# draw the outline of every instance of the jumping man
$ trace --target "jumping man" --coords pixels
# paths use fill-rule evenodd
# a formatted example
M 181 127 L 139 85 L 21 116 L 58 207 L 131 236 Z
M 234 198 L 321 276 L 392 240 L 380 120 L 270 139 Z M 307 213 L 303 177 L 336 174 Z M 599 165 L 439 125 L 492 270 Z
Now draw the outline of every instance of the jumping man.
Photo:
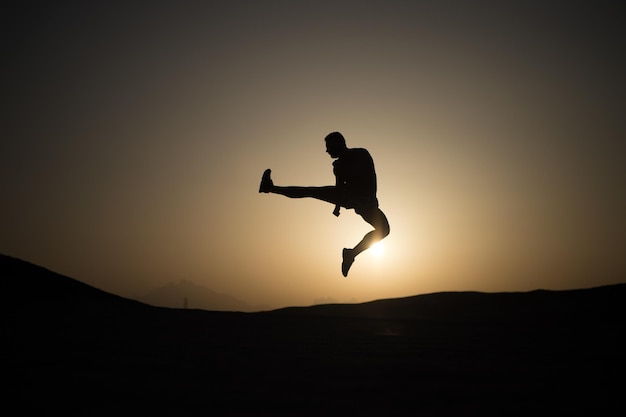
M 375 230 L 369 231 L 353 249 L 344 248 L 342 254 L 342 273 L 345 278 L 357 255 L 388 235 L 390 231 L 389 223 L 385 215 L 379 208 L 377 197 L 377 180 L 373 161 L 368 151 L 362 148 L 348 148 L 342 134 L 334 131 L 325 137 L 326 151 L 333 160 L 333 171 L 336 178 L 336 186 L 307 187 L 299 186 L 277 186 L 272 183 L 270 168 L 264 171 L 258 192 L 279 194 L 291 198 L 300 198 L 309 197 L 328 202 L 335 205 L 333 213 L 336 217 L 340 215 L 340 208 L 353 209 L 367 222 L 373 226 Z

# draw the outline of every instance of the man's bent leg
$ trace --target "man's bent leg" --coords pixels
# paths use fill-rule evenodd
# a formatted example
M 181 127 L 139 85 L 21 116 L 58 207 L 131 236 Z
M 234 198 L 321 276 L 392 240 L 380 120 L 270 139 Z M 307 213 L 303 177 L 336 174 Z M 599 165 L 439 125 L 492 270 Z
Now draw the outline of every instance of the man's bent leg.
M 365 221 L 372 225 L 374 229 L 365 235 L 361 241 L 352 249 L 354 256 L 356 256 L 373 245 L 375 243 L 386 237 L 390 232 L 390 226 L 384 213 L 378 208 L 371 210 L 365 210 L 359 213 Z
M 356 256 L 387 236 L 390 232 L 390 227 L 387 219 L 385 215 L 378 207 L 371 209 L 363 210 L 359 213 L 365 221 L 374 226 L 374 230 L 368 232 L 358 244 L 352 249 L 344 249 L 342 255 L 343 259 L 342 266 L 342 272 L 344 276 L 347 276 L 349 270 Z

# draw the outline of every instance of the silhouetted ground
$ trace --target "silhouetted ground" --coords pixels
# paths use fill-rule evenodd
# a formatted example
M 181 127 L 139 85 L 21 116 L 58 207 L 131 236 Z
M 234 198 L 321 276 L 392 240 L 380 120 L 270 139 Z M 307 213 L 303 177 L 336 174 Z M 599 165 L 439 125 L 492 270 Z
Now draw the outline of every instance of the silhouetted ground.
M 157 308 L 109 294 L 17 259 L 0 256 L 0 287 L 3 298 L 1 334 L 4 409 L 16 409 L 11 415 L 61 414 L 66 415 L 344 415 L 366 416 L 601 415 L 623 408 L 626 284 L 572 291 L 537 291 L 525 293 L 443 293 L 351 305 L 332 305 L 284 309 L 261 313 L 237 313 Z

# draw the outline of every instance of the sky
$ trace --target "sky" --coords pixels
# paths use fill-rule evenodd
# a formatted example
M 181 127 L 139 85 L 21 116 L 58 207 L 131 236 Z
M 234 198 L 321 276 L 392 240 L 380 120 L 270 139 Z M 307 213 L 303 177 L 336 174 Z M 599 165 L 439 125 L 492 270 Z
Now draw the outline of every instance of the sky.
M 626 280 L 626 204 L 625 31 L 618 2 L 504 1 L 269 1 L 27 2 L 5 16 L 2 136 L 0 144 L 0 253 L 32 262 L 115 294 L 131 298 L 173 281 L 188 280 L 248 302 L 276 307 L 333 302 L 358 302 L 444 291 L 518 291 L 583 288 L 622 282 Z M 349 147 L 367 148 L 375 161 L 380 207 L 390 220 L 391 232 L 378 249 L 360 254 L 346 279 L 341 274 L 341 248 L 354 246 L 371 227 L 350 209 L 335 217 L 330 203 L 258 193 L 261 174 L 269 167 L 276 185 L 333 185 L 332 160 L 325 152 L 324 136 L 333 131 L 342 131 Z

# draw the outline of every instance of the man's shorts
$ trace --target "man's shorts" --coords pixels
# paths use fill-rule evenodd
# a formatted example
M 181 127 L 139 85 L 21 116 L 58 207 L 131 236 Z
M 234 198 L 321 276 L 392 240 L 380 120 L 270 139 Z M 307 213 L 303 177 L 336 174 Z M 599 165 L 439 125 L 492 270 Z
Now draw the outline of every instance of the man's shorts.
M 362 214 L 370 210 L 374 210 L 378 208 L 379 204 L 377 198 L 373 197 L 365 197 L 352 195 L 348 195 L 343 202 L 344 204 L 339 204 L 348 209 L 354 209 L 357 214 Z

